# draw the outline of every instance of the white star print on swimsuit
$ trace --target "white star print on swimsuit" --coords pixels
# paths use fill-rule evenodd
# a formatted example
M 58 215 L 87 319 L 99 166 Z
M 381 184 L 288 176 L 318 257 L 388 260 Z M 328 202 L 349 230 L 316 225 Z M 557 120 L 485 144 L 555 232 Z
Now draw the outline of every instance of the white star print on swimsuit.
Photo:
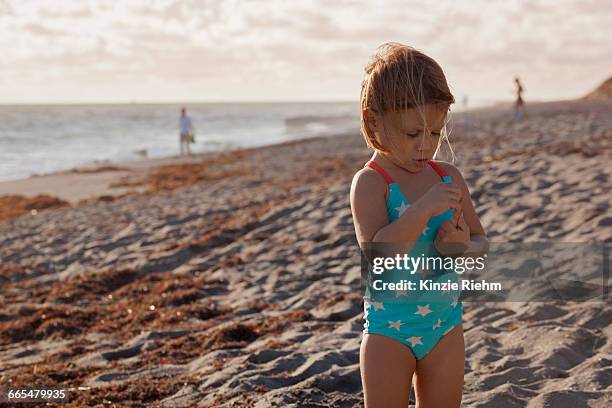
M 389 321 L 388 324 L 389 324 L 389 328 L 394 328 L 399 331 L 400 329 L 401 324 L 402 324 L 400 320 L 398 320 L 395 322 Z
M 417 312 L 416 310 L 415 314 L 419 315 L 424 318 L 426 316 L 430 313 L 432 313 L 432 311 L 430 309 L 430 305 L 428 304 L 424 306 L 421 306 L 417 305 Z
M 410 206 L 411 205 L 407 205 L 403 201 L 399 207 L 396 207 L 396 212 L 397 210 L 398 217 L 402 215 Z
M 410 342 L 414 348 L 417 344 L 423 345 L 422 340 L 421 342 L 422 337 L 420 336 L 413 336 L 407 339 L 406 340 Z
M 438 319 L 437 323 L 432 326 L 432 330 L 434 330 L 440 327 L 441 327 L 442 321 L 441 319 Z

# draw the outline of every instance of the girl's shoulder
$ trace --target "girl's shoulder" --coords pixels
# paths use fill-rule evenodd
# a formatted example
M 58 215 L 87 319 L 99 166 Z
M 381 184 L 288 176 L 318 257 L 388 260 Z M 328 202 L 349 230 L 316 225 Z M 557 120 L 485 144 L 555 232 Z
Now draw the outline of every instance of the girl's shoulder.
M 449 162 L 432 160 L 448 174 L 452 178 L 453 182 L 457 183 L 463 190 L 468 190 L 467 184 L 460 170 L 456 166 Z
M 456 166 L 451 163 L 443 161 L 435 160 L 430 160 L 433 162 L 443 169 L 446 173 L 454 179 L 460 180 L 464 179 L 460 171 Z
M 366 166 L 356 172 L 352 179 L 351 190 L 351 198 L 356 197 L 367 197 L 372 195 L 370 194 L 382 194 L 387 195 L 387 184 L 384 178 L 375 170 Z

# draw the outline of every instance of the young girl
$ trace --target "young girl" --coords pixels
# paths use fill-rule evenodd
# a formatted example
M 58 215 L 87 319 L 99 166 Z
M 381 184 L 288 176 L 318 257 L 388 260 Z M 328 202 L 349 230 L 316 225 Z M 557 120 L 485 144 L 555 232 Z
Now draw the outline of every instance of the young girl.
M 361 127 L 366 142 L 374 151 L 370 160 L 353 178 L 350 199 L 357 238 L 361 247 L 373 243 L 408 243 L 408 251 L 417 243 L 434 244 L 438 255 L 450 254 L 449 245 L 453 247 L 452 255 L 470 252 L 477 253 L 486 245 L 485 232 L 475 212 L 468 188 L 459 170 L 449 163 L 432 161 L 440 146 L 441 137 L 446 137 L 447 112 L 454 100 L 441 67 L 430 57 L 408 46 L 396 43 L 382 45 L 366 68 L 361 91 Z M 414 375 L 417 407 L 460 407 L 464 368 L 464 344 L 461 320 L 462 304 L 456 295 L 446 303 L 412 305 L 406 302 L 386 303 L 364 301 L 365 328 L 360 353 L 360 364 L 366 408 L 407 408 Z

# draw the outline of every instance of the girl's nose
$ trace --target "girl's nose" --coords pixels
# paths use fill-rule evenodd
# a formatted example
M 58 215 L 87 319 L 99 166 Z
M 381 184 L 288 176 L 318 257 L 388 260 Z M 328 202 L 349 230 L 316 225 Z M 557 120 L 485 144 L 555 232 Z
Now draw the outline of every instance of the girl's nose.
M 433 139 L 430 135 L 429 131 L 424 131 L 422 136 L 421 141 L 422 142 L 417 145 L 417 150 L 420 151 L 427 151 L 431 150 L 434 145 L 435 140 L 431 140 Z

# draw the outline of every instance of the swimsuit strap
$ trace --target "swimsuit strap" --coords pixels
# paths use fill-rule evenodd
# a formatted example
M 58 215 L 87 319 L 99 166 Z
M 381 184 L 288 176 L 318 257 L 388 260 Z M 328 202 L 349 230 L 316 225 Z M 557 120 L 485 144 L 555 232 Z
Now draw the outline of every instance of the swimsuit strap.
M 373 161 L 368 161 L 365 165 L 371 168 L 378 172 L 385 180 L 389 184 L 393 184 L 395 183 L 391 176 L 377 163 Z M 431 160 L 426 161 L 432 168 L 446 183 L 448 179 L 447 180 L 448 175 L 443 168 L 436 163 Z
M 379 173 L 385 180 L 388 184 L 393 184 L 395 183 L 390 175 L 377 163 L 373 161 L 368 161 L 365 165 L 373 169 Z
M 428 160 L 427 162 L 438 175 L 444 180 L 448 175 L 441 166 L 431 160 Z

